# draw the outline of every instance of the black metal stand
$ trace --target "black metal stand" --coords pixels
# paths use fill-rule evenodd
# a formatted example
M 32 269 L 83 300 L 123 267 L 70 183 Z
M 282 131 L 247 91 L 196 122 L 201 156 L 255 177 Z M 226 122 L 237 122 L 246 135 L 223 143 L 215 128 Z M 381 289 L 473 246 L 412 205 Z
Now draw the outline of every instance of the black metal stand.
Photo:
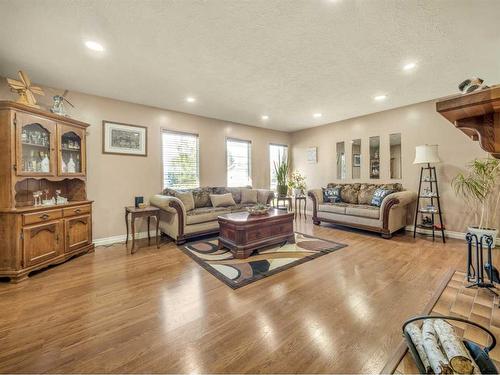
M 467 281 L 473 283 L 467 286 L 467 288 L 475 287 L 486 288 L 496 296 L 499 296 L 497 292 L 491 288 L 495 288 L 493 281 L 493 277 L 492 252 L 491 252 L 493 241 L 492 235 L 483 235 L 479 240 L 476 234 L 466 233 L 466 239 L 468 244 L 467 263 Z M 490 281 L 491 282 L 485 282 L 484 277 L 483 245 L 483 239 L 488 247 L 487 262 L 488 265 L 487 270 L 487 275 Z M 476 269 L 474 269 L 472 258 L 472 247 L 475 243 L 476 253 Z
M 446 242 L 445 238 L 440 201 L 437 176 L 435 167 L 432 167 L 428 162 L 427 167 L 421 167 L 420 179 L 419 186 L 417 203 L 415 215 L 414 230 L 414 239 L 416 236 L 417 228 L 427 229 L 431 229 L 433 241 L 435 240 L 435 215 L 438 215 L 440 224 L 440 230 L 443 243 Z M 434 206 L 434 200 L 437 200 L 437 211 L 433 210 L 432 211 L 421 208 L 420 203 L 421 199 L 430 199 L 431 206 Z M 431 225 L 418 224 L 418 213 L 431 215 Z M 422 195 L 422 183 L 429 183 L 430 195 Z M 424 170 L 429 170 L 429 174 L 427 179 L 424 179 Z

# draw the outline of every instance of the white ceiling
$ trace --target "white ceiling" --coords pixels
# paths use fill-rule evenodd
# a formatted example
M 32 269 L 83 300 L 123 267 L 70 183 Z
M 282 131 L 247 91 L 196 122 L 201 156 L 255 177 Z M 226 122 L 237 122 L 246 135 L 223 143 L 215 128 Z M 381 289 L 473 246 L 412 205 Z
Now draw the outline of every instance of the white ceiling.
M 500 31 L 498 24 L 500 1 L 494 0 L 393 0 L 205 0 L 149 1 L 127 0 L 66 1 L 2 0 L 0 6 L 2 17 L 0 37 L 0 75 L 15 77 L 18 69 L 25 69 L 34 81 L 41 84 L 247 124 L 288 131 L 306 128 L 456 93 L 459 81 L 474 75 L 481 77 L 491 84 L 500 82 Z M 85 49 L 83 42 L 90 39 L 101 42 L 106 50 L 101 54 Z M 418 63 L 417 69 L 410 73 L 402 71 L 402 66 L 411 60 Z M 372 97 L 381 93 L 389 95 L 385 102 L 375 102 Z M 190 95 L 196 97 L 196 103 L 186 103 L 185 98 Z M 324 114 L 319 120 L 311 117 L 316 111 Z M 267 122 L 260 120 L 263 113 L 270 116 Z

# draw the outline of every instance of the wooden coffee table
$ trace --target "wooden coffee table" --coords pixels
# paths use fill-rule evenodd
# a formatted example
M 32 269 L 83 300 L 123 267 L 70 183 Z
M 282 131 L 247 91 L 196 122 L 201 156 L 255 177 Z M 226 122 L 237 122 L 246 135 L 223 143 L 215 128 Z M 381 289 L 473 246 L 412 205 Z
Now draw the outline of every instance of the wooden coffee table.
M 251 255 L 252 252 L 258 249 L 287 241 L 293 243 L 295 240 L 293 226 L 294 214 L 278 209 L 270 209 L 268 214 L 259 216 L 253 216 L 246 212 L 240 212 L 221 215 L 218 219 L 220 230 L 218 241 L 219 250 L 225 247 L 230 250 L 235 258 L 243 259 Z

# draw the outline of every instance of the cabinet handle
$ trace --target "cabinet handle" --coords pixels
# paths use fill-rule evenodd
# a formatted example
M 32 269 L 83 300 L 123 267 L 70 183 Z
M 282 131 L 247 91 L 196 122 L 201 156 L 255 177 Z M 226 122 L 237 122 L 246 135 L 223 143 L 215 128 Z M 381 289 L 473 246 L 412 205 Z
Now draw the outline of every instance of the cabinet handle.
M 49 215 L 48 214 L 44 214 L 39 217 L 39 218 L 43 220 L 47 220 L 49 217 Z
M 75 211 L 74 212 L 78 214 L 79 213 L 81 212 L 81 209 L 75 209 Z

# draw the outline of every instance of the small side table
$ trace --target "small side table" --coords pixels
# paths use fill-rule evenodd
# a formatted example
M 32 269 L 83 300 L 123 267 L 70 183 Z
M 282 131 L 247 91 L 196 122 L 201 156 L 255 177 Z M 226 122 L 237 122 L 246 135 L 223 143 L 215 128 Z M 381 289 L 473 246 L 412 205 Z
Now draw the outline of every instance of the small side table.
M 126 239 L 126 245 L 128 244 L 129 230 L 129 222 L 128 217 L 130 213 L 131 219 L 132 244 L 131 253 L 135 253 L 135 218 L 147 217 L 148 245 L 150 242 L 150 221 L 151 217 L 155 217 L 156 221 L 156 244 L 158 249 L 160 247 L 159 242 L 159 229 L 160 209 L 156 207 L 148 206 L 144 208 L 137 208 L 133 206 L 125 207 L 125 217 L 127 234 Z
M 292 197 L 290 196 L 278 196 L 275 198 L 276 204 L 275 208 L 280 209 L 287 209 L 287 211 L 291 211 L 292 209 Z M 283 207 L 281 207 L 280 208 L 279 203 L 281 200 L 283 203 Z M 288 208 L 285 203 L 285 202 L 288 202 Z
M 302 208 L 301 210 L 302 202 L 303 202 L 304 217 L 306 217 L 307 197 L 304 195 L 300 196 L 296 196 L 294 197 L 295 203 L 295 219 L 298 216 L 302 217 Z

